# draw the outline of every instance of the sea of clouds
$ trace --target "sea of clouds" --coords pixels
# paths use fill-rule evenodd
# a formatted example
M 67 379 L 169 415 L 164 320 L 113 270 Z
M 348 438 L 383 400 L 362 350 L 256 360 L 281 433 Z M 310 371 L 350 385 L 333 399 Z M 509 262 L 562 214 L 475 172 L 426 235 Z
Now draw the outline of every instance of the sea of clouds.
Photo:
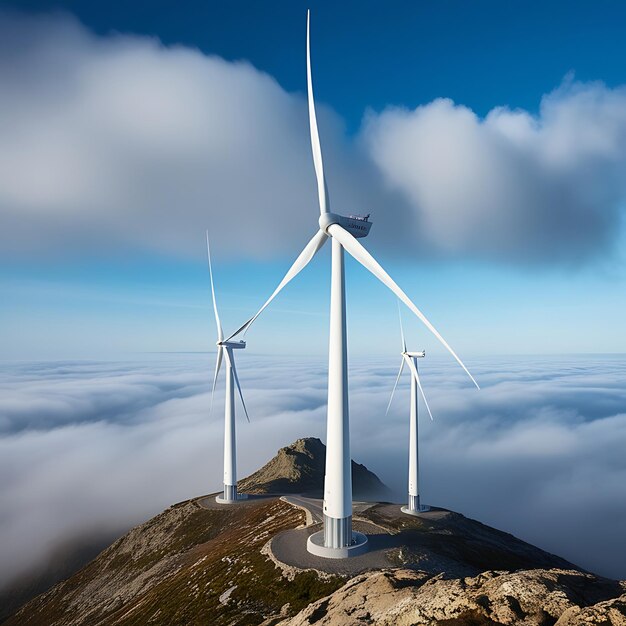
M 219 385 L 213 413 L 209 416 L 211 376 L 214 354 L 154 355 L 140 361 L 3 363 L 0 374 L 0 585 L 41 562 L 56 546 L 73 537 L 124 530 L 180 500 L 221 489 L 222 476 L 223 382 Z M 589 569 L 608 576 L 626 578 L 626 387 L 626 358 L 619 356 L 481 358 L 468 363 L 483 388 L 479 392 L 468 383 L 460 369 L 446 359 L 428 358 L 422 367 L 422 378 L 435 419 L 432 423 L 422 410 L 420 424 L 423 501 L 447 507 L 514 534 Z M 265 357 L 244 354 L 239 360 L 239 370 L 252 423 L 238 415 L 238 450 L 240 477 L 252 472 L 274 455 L 277 449 L 304 435 L 325 438 L 326 365 L 323 360 Z M 352 361 L 350 371 L 352 456 L 377 473 L 402 499 L 407 477 L 408 377 L 400 385 L 388 416 L 385 411 L 399 360 Z

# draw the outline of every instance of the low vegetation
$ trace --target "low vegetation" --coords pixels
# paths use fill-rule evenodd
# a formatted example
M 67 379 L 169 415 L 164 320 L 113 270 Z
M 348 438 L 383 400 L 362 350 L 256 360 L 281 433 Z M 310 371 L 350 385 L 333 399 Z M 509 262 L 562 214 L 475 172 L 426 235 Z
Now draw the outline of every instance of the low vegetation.
M 294 614 L 312 602 L 335 591 L 346 581 L 339 577 L 322 578 L 312 571 L 302 572 L 287 584 L 280 571 L 270 559 L 261 553 L 262 546 L 279 531 L 302 524 L 304 514 L 276 498 L 264 501 L 212 510 L 204 509 L 197 500 L 173 507 L 122 537 L 76 575 L 29 603 L 9 621 L 7 625 L 98 624 L 143 625 L 152 623 L 182 625 L 231 624 L 236 617 L 239 624 L 258 624 L 273 617 L 277 620 Z

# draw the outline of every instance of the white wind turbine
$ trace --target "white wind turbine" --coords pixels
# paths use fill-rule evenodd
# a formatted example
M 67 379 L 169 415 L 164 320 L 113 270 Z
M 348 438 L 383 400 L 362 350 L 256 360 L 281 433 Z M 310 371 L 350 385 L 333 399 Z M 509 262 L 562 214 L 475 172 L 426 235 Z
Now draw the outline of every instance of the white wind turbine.
M 425 358 L 425 351 L 417 352 L 409 352 L 406 345 L 400 308 L 398 310 L 399 316 L 402 347 L 400 368 L 390 398 L 385 416 L 389 411 L 394 395 L 405 365 L 408 365 L 411 375 L 410 418 L 409 441 L 408 506 L 402 507 L 402 511 L 408 514 L 415 515 L 430 510 L 429 506 L 420 504 L 419 478 L 418 419 L 418 410 L 419 404 L 418 389 L 422 397 L 431 421 L 433 420 L 432 414 L 421 383 L 418 371 L 417 358 Z
M 226 365 L 225 409 L 224 426 L 224 462 L 223 495 L 216 497 L 216 501 L 223 504 L 231 504 L 247 497 L 243 494 L 237 494 L 236 445 L 235 400 L 234 386 L 236 385 L 247 420 L 250 421 L 235 366 L 233 350 L 238 349 L 244 349 L 246 345 L 245 341 L 238 341 L 224 340 L 224 335 L 219 316 L 216 301 L 210 251 L 208 231 L 206 235 L 212 299 L 217 329 L 217 359 L 211 394 L 211 412 L 213 405 L 213 399 L 216 385 L 223 358 L 225 357 Z
M 228 340 L 245 331 L 278 294 L 311 260 L 329 237 L 332 242 L 330 318 L 326 460 L 323 511 L 324 515 L 324 531 L 309 536 L 307 549 L 314 554 L 334 558 L 356 555 L 366 549 L 366 536 L 352 531 L 352 493 L 349 431 L 344 256 L 344 249 L 392 291 L 426 326 L 452 355 L 470 377 L 474 384 L 478 385 L 458 356 L 423 314 L 379 264 L 357 240 L 367 236 L 371 227 L 369 216 L 343 216 L 331 211 L 323 167 L 322 155 L 317 125 L 311 75 L 309 21 L 311 15 L 307 12 L 307 76 L 310 131 L 313 159 L 316 175 L 320 210 L 319 229 L 297 258 L 276 289 L 257 313 L 231 335 Z

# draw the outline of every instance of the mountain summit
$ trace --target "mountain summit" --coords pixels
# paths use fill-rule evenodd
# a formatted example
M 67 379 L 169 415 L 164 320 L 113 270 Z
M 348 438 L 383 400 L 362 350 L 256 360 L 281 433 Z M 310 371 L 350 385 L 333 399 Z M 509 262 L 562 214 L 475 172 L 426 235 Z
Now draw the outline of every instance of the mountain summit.
M 324 483 L 326 447 L 319 438 L 300 438 L 288 446 L 281 448 L 276 455 L 264 466 L 250 476 L 239 482 L 238 489 L 241 493 L 258 494 L 289 494 L 300 493 L 315 497 L 322 497 Z M 369 470 L 363 465 L 352 460 L 352 477 L 353 495 L 356 500 L 388 500 L 391 496 L 391 492 L 374 473 Z
M 215 494 L 178 503 L 121 537 L 73 575 L 26 603 L 6 622 L 6 626 L 150 625 L 234 625 L 288 626 L 374 624 L 389 626 L 418 624 L 560 626 L 626 625 L 626 583 L 603 579 L 582 571 L 568 562 L 507 534 L 451 511 L 436 508 L 418 517 L 401 514 L 399 505 L 382 502 L 356 503 L 353 518 L 357 529 L 368 534 L 370 552 L 347 560 L 326 560 L 306 553 L 306 537 L 319 528 L 321 501 L 306 495 L 322 489 L 325 447 L 318 439 L 306 438 L 281 449 L 268 464 L 240 483 L 242 490 L 259 494 L 234 505 L 223 506 L 215 503 Z M 377 477 L 361 465 L 353 464 L 354 489 L 362 494 L 373 489 L 386 489 Z

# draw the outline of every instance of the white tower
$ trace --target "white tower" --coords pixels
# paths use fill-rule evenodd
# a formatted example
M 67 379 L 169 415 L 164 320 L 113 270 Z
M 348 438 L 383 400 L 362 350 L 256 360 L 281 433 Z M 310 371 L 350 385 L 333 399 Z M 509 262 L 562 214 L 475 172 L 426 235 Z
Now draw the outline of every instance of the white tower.
M 365 536 L 352 536 L 352 487 L 349 421 L 346 314 L 345 294 L 344 254 L 343 247 L 333 238 L 332 245 L 329 350 L 326 456 L 323 511 L 324 517 L 323 547 L 336 549 L 345 548 L 359 542 L 366 542 Z
M 215 498 L 218 503 L 229 504 L 248 497 L 244 494 L 238 494 L 237 490 L 236 443 L 235 397 L 234 389 L 236 384 L 243 401 L 235 367 L 232 350 L 245 348 L 245 342 L 222 342 L 218 341 L 218 355 L 221 350 L 225 356 L 226 365 L 225 409 L 224 420 L 224 462 L 223 495 Z M 216 378 L 219 371 L 219 363 L 216 368 Z M 244 411 L 248 417 L 244 404 Z
M 214 393 L 222 361 L 225 356 L 226 363 L 225 414 L 224 419 L 224 456 L 223 495 L 217 497 L 216 501 L 223 504 L 231 504 L 248 497 L 237 493 L 236 444 L 235 401 L 234 388 L 237 387 L 247 420 L 249 419 L 235 365 L 233 350 L 244 349 L 247 344 L 243 341 L 237 341 L 225 340 L 216 302 L 210 251 L 209 239 L 207 230 L 207 250 L 212 299 L 217 329 L 217 359 L 211 395 L 211 412 L 212 410 Z
M 409 440 L 409 463 L 408 486 L 408 503 L 406 507 L 402 507 L 402 511 L 409 514 L 418 514 L 430 510 L 429 506 L 420 504 L 419 471 L 419 415 L 418 378 L 411 376 L 411 394 L 410 417 Z M 416 374 L 418 372 L 417 359 L 421 357 L 425 357 L 425 352 L 420 353 L 409 353 L 409 357 L 413 362 Z
M 411 375 L 410 415 L 409 438 L 409 461 L 408 484 L 408 505 L 401 509 L 404 513 L 415 515 L 430 510 L 430 506 L 420 505 L 419 474 L 419 400 L 418 389 L 432 422 L 433 417 L 420 380 L 418 369 L 418 359 L 425 357 L 425 351 L 417 352 L 411 352 L 407 351 L 403 329 L 401 313 L 398 305 L 402 347 L 400 368 L 395 382 L 387 408 L 386 415 L 389 411 L 393 398 L 405 364 L 408 365 Z

